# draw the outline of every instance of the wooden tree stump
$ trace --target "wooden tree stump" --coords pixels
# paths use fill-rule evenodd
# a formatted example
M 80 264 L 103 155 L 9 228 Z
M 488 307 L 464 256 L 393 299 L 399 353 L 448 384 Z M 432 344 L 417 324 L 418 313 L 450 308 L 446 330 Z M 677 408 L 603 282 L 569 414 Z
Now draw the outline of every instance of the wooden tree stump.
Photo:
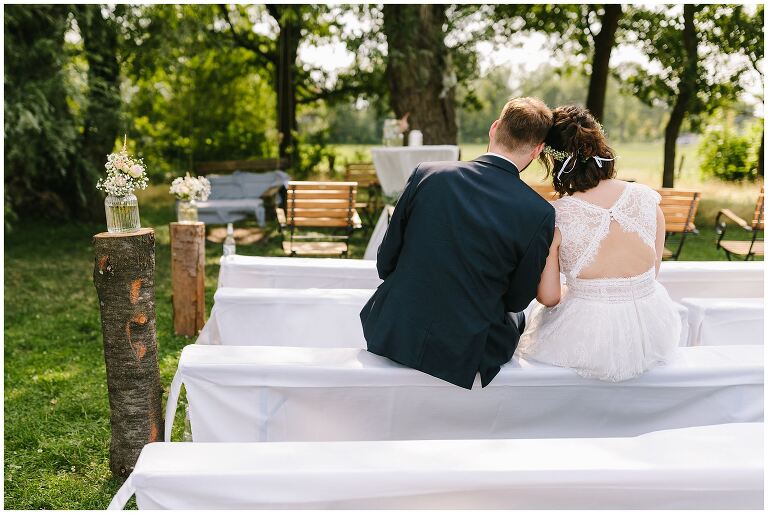
M 144 444 L 164 439 L 162 400 L 163 391 L 160 379 L 157 353 L 154 280 L 155 256 L 154 251 L 155 237 L 153 229 L 143 228 L 136 232 L 124 234 L 101 233 L 94 236 L 93 243 L 95 254 L 94 283 L 99 297 L 111 417 L 110 468 L 114 476 L 122 481 L 131 473 Z
M 205 323 L 205 224 L 201 222 L 191 223 L 174 223 L 170 223 L 172 270 L 172 295 L 174 330 L 177 335 L 196 336 Z

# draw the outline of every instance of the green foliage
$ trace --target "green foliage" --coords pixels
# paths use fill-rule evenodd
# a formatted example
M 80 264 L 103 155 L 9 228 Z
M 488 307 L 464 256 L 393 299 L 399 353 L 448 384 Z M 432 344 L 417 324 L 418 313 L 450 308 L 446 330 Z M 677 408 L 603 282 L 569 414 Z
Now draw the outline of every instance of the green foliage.
M 714 127 L 707 131 L 701 141 L 698 152 L 701 159 L 701 172 L 703 177 L 712 176 L 723 181 L 755 181 L 758 177 L 757 154 L 760 142 L 760 125 L 756 124 L 751 130 L 744 134 L 739 134 L 730 126 Z
M 71 85 L 67 79 L 65 67 L 69 57 L 64 46 L 64 34 L 70 25 L 69 14 L 65 6 L 37 5 L 8 5 L 4 10 L 5 93 L 4 108 L 5 152 L 4 158 L 6 194 L 10 201 L 6 201 L 5 212 L 24 214 L 37 211 L 48 212 L 55 216 L 67 216 L 69 211 L 64 195 L 71 172 L 71 165 L 78 133 L 75 118 L 67 103 L 72 96 Z

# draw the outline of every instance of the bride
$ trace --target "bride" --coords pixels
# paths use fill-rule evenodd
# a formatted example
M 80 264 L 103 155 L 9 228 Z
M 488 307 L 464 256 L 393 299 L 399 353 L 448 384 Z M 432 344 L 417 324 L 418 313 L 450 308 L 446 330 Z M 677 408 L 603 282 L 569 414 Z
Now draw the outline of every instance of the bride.
M 575 106 L 564 106 L 553 110 L 554 124 L 545 141 L 555 189 L 562 197 L 553 203 L 556 211 L 555 234 L 538 288 L 537 299 L 540 303 L 533 309 L 527 329 L 520 339 L 517 352 L 522 357 L 553 365 L 572 368 L 582 376 L 611 381 L 622 381 L 639 375 L 653 366 L 666 362 L 678 344 L 681 328 L 681 321 L 665 289 L 656 280 L 664 247 L 665 223 L 658 193 L 646 186 L 615 179 L 614 154 L 607 144 L 602 128 L 586 109 Z M 560 271 L 566 275 L 566 286 L 560 284 Z

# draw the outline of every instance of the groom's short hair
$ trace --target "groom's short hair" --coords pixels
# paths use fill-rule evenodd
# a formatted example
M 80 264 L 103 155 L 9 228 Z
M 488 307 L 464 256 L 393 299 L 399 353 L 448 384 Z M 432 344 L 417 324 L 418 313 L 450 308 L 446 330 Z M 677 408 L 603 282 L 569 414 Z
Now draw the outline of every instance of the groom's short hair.
M 553 116 L 551 111 L 544 102 L 537 98 L 531 97 L 522 97 L 509 100 L 501 111 L 495 137 L 497 143 L 511 151 L 516 151 L 528 147 L 533 147 L 544 141 L 547 134 L 553 124 Z

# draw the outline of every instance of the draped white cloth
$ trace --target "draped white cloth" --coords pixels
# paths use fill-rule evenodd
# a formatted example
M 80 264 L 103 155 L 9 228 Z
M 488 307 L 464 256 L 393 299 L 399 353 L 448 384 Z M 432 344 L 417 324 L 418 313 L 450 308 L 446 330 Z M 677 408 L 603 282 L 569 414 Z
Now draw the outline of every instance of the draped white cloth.
M 459 147 L 454 145 L 428 145 L 416 147 L 375 147 L 371 149 L 372 158 L 383 192 L 387 195 L 394 195 L 402 192 L 408 179 L 413 171 L 420 163 L 434 161 L 456 161 L 459 157 Z
M 198 344 L 281 346 L 338 347 L 367 348 L 362 329 L 359 313 L 374 291 L 370 289 L 309 289 L 239 288 L 221 287 L 215 293 L 212 311 L 197 340 Z M 684 330 L 680 345 L 687 345 L 687 311 L 683 306 L 676 304 Z M 536 301 L 526 311 L 527 318 Z
M 358 259 L 281 257 L 267 257 L 234 255 L 221 258 L 218 282 L 218 288 L 272 288 L 295 289 L 322 288 L 345 289 L 376 289 L 382 282 L 378 277 L 375 262 Z
M 257 257 L 237 256 L 233 258 L 222 258 L 218 287 L 327 288 L 356 288 L 375 289 L 381 282 L 377 275 L 374 250 L 374 260 L 289 258 L 281 257 Z M 763 298 L 763 262 L 693 261 L 666 261 L 662 263 L 658 279 L 675 302 L 685 297 Z
M 609 383 L 583 378 L 568 369 L 533 364 L 516 358 L 502 369 L 492 383 L 483 389 L 466 390 L 359 349 L 192 345 L 183 350 L 167 403 L 165 435 L 170 436 L 181 385 L 185 384 L 194 442 L 204 442 L 541 438 L 631 436 L 662 429 L 736 422 L 755 422 L 763 420 L 763 355 L 761 346 L 681 347 L 672 362 L 626 382 Z
M 364 254 L 364 259 L 367 260 L 376 261 L 379 247 L 385 236 L 388 226 L 390 214 L 388 212 L 386 208 L 382 210 L 382 211 L 371 235 Z
M 764 345 L 764 303 L 763 298 L 685 298 L 680 301 L 688 309 L 689 331 L 689 345 Z
M 271 289 L 219 288 L 215 294 L 212 311 L 197 340 L 199 344 L 235 345 L 340 347 L 365 348 L 366 344 L 359 316 L 360 311 L 372 294 L 374 290 L 362 289 Z
M 372 509 L 761 509 L 763 504 L 763 423 L 721 425 L 661 431 L 630 438 L 467 441 L 367 441 L 363 442 L 202 444 L 194 443 L 153 443 L 144 447 L 133 472 L 109 505 L 109 509 L 121 509 L 135 492 L 139 509 Z

